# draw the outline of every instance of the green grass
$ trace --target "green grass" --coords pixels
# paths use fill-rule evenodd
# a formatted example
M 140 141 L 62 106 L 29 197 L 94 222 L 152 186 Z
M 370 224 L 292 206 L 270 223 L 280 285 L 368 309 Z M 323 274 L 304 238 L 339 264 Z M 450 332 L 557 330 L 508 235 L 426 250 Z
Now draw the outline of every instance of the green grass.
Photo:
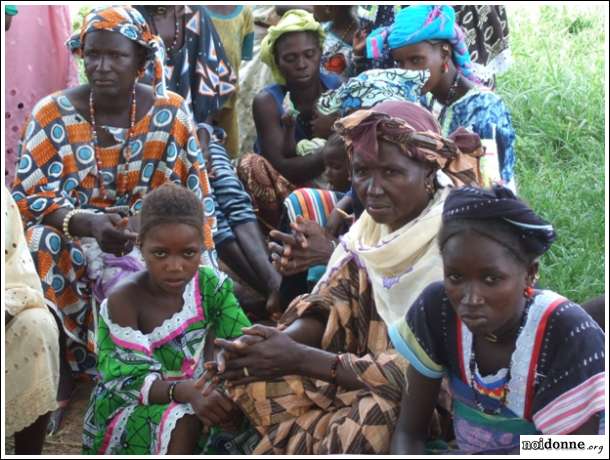
M 577 10 L 570 6 L 541 6 L 537 17 L 520 14 L 517 9 L 509 9 L 510 41 L 514 62 L 509 71 L 497 79 L 498 91 L 510 107 L 517 136 L 517 162 L 516 173 L 519 194 L 538 212 L 555 225 L 559 237 L 541 262 L 541 282 L 544 287 L 554 290 L 575 301 L 581 302 L 605 292 L 605 154 L 604 143 L 605 127 L 604 54 L 605 32 L 604 26 L 605 6 Z

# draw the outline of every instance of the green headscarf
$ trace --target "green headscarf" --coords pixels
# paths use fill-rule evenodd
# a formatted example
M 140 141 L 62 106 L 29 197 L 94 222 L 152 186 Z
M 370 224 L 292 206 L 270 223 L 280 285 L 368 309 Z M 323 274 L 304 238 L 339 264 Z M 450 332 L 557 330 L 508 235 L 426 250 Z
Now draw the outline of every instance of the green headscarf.
M 290 32 L 307 32 L 309 31 L 317 33 L 319 37 L 320 47 L 322 47 L 325 39 L 325 34 L 321 25 L 314 18 L 312 14 L 306 11 L 297 9 L 287 11 L 282 17 L 278 24 L 269 28 L 267 34 L 262 41 L 261 46 L 261 60 L 270 67 L 274 79 L 278 84 L 285 85 L 286 81 L 279 70 L 276 63 L 274 53 L 274 47 L 278 39 L 283 35 Z

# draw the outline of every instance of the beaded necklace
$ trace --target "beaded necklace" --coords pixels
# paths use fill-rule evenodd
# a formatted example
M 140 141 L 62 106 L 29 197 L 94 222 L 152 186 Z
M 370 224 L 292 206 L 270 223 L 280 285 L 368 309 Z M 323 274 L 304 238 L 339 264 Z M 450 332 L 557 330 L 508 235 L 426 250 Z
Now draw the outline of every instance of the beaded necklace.
M 505 407 L 509 391 L 508 387 L 511 377 L 511 365 L 509 364 L 503 387 L 501 398 L 497 407 L 493 409 L 488 409 L 484 407 L 479 398 L 479 392 L 475 387 L 476 364 L 475 353 L 475 341 L 473 336 L 472 341 L 469 368 L 471 375 L 470 387 L 471 387 L 477 407 L 481 412 L 488 414 L 494 414 L 496 415 L 501 413 L 503 407 Z M 516 337 L 518 338 L 525 325 L 528 312 L 533 299 L 528 299 L 524 308 L 521 319 L 519 328 L 517 332 Z
M 119 175 L 120 163 L 117 167 L 117 196 L 121 194 L 127 190 L 128 172 L 128 167 L 131 156 L 131 142 L 134 130 L 136 118 L 136 89 L 135 83 L 132 90 L 131 103 L 130 123 L 125 142 L 120 152 L 119 163 L 121 155 L 125 160 L 125 166 Z M 89 97 L 89 104 L 92 132 L 92 136 L 98 173 L 98 177 L 100 193 L 104 199 L 108 199 L 102 173 L 102 164 L 101 154 L 99 151 L 100 147 L 98 139 L 95 112 L 94 95 L 91 89 Z
M 181 28 L 180 19 L 177 12 L 175 7 L 172 7 L 174 15 L 175 23 L 175 27 L 174 38 L 171 46 L 166 46 L 166 50 L 167 54 L 172 53 L 175 49 L 178 43 L 180 28 Z M 154 29 L 155 35 L 159 35 L 158 29 L 154 18 L 155 14 L 151 14 L 151 22 Z M 156 10 L 164 15 L 166 11 L 164 7 L 162 10 Z

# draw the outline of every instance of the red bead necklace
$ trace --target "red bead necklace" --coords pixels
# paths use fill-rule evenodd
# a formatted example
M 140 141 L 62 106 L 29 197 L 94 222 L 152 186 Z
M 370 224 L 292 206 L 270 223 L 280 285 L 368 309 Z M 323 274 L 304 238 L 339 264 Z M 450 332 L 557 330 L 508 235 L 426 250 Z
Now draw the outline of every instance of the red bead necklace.
M 117 186 L 116 197 L 127 191 L 128 182 L 128 172 L 129 162 L 131 158 L 131 141 L 133 136 L 136 119 L 136 87 L 134 83 L 132 91 L 130 122 L 125 142 L 121 150 L 121 155 L 125 160 L 125 164 L 122 171 L 120 171 L 121 159 L 119 156 L 119 165 L 117 165 Z M 93 142 L 98 173 L 98 177 L 100 193 L 104 199 L 108 199 L 102 173 L 102 162 L 101 155 L 98 150 L 100 149 L 98 138 L 95 114 L 94 95 L 91 89 L 89 99 L 89 103 Z

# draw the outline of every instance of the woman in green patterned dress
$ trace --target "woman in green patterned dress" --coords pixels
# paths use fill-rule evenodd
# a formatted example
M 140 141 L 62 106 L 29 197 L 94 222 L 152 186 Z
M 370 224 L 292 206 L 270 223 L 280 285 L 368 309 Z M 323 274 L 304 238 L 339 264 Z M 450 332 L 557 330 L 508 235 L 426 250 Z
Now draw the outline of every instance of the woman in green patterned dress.
M 147 268 L 118 286 L 101 305 L 97 339 L 99 381 L 93 392 L 85 419 L 83 449 L 86 454 L 188 454 L 205 451 L 209 428 L 237 429 L 233 421 L 241 419 L 238 409 L 219 386 L 210 386 L 202 393 L 194 384 L 203 373 L 205 360 L 213 359 L 213 337 L 228 338 L 240 336 L 242 327 L 251 325 L 233 294 L 231 280 L 220 277 L 212 269 L 198 265 L 203 248 L 203 209 L 201 203 L 193 193 L 176 184 L 166 184 L 147 195 L 142 208 L 139 244 Z

